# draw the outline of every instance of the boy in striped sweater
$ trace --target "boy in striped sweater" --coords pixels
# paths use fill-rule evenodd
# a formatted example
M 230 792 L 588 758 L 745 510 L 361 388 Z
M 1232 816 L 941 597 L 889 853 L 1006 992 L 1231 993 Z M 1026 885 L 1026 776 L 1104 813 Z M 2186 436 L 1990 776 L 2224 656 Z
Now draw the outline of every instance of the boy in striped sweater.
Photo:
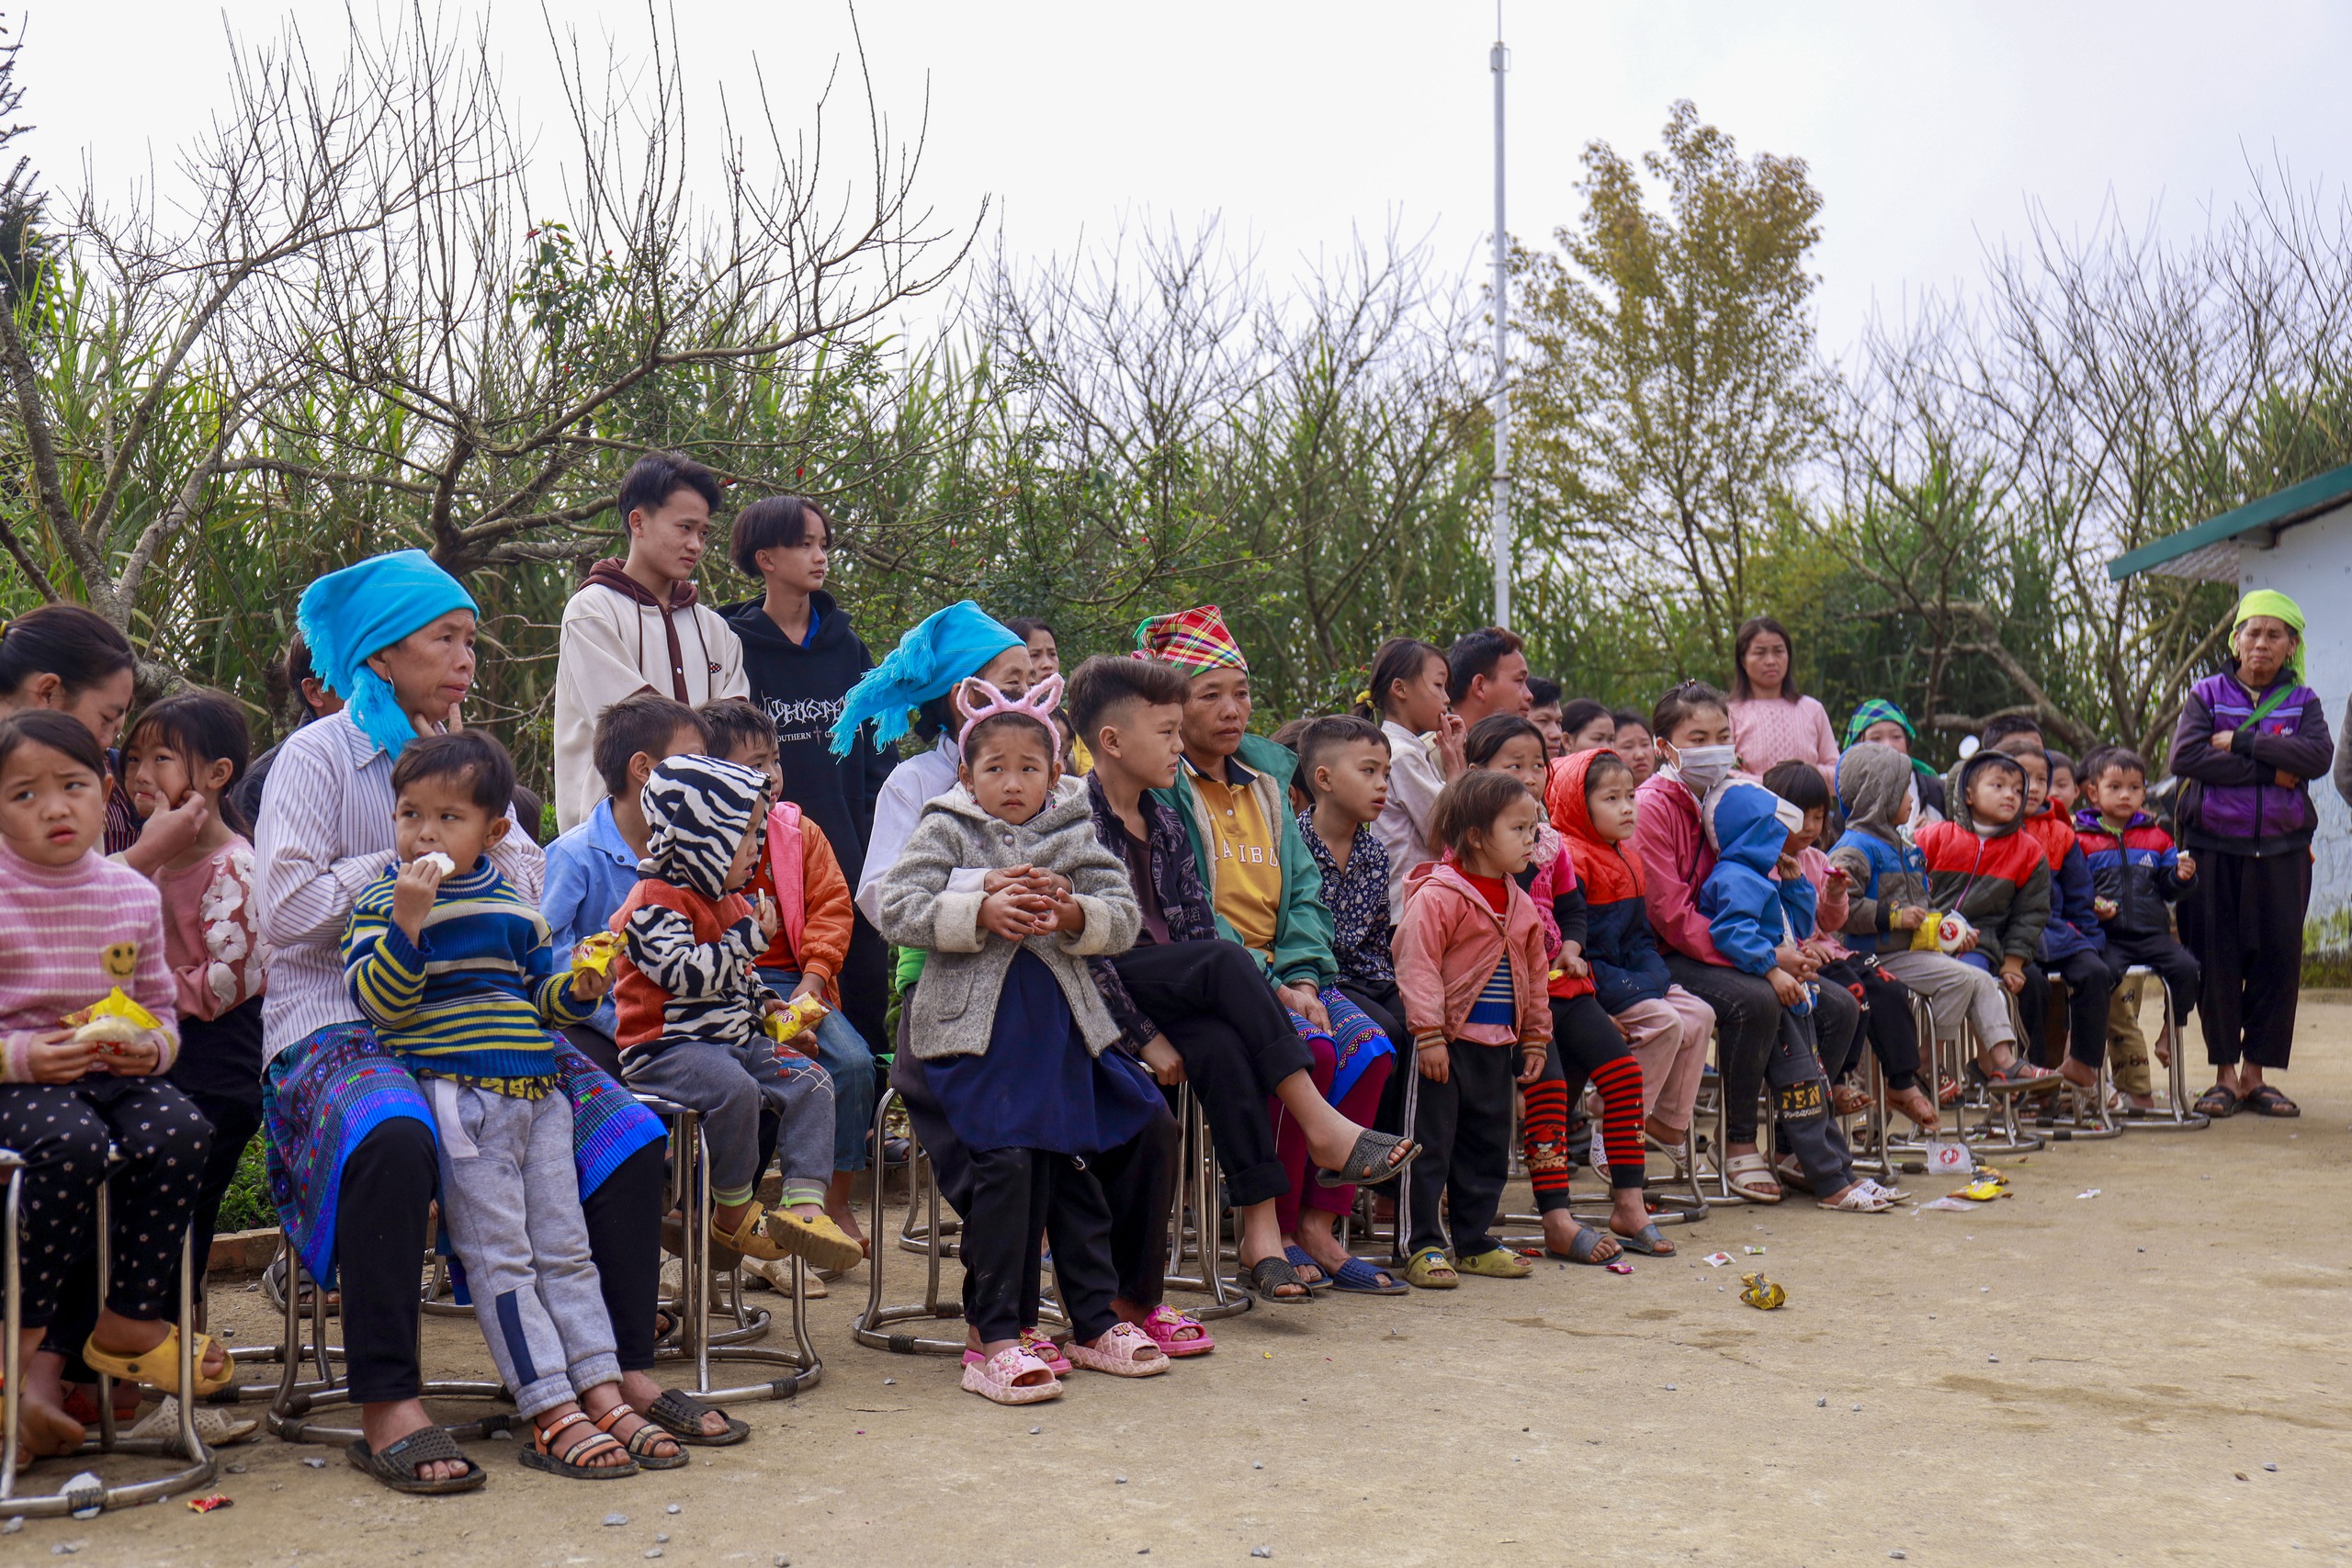
M 537 1438 L 525 1463 L 566 1476 L 635 1467 L 653 1454 L 609 1435 L 628 1404 L 593 1424 L 574 1395 L 620 1377 L 612 1328 L 591 1256 L 573 1162 L 571 1103 L 558 1089 L 555 1030 L 587 1019 L 610 982 L 593 964 L 575 970 L 553 951 L 546 920 L 485 855 L 510 832 L 514 766 L 500 743 L 477 730 L 423 738 L 404 748 L 391 773 L 398 860 L 357 897 L 343 946 L 348 987 L 382 1043 L 414 1074 L 435 1113 L 442 1206 L 492 1359 Z

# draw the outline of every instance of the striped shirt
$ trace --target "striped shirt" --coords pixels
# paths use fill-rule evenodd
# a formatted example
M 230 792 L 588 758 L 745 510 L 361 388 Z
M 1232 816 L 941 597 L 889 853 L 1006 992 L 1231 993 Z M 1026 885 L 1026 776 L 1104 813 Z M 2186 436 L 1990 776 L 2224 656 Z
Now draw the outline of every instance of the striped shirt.
M 553 1041 L 547 1029 L 582 1021 L 594 1009 L 572 1000 L 568 953 L 559 959 L 545 918 L 485 859 L 469 873 L 445 879 L 413 943 L 392 919 L 397 866 L 385 871 L 357 897 L 343 945 L 350 991 L 384 1045 L 412 1067 L 470 1080 L 532 1080 L 537 1089 L 507 1089 L 537 1099 L 553 1086 Z
M 158 1019 L 164 1051 L 158 1074 L 169 1068 L 177 1051 L 176 993 L 166 953 L 160 895 L 147 877 L 92 852 L 64 868 L 37 865 L 0 841 L 0 1081 L 30 1081 L 29 1047 L 37 1035 L 58 1028 L 61 1018 L 103 999 L 118 987 Z M 127 979 L 109 973 L 110 954 L 117 971 L 127 969 Z
M 258 920 L 270 970 L 264 1008 L 266 1060 L 328 1026 L 366 1021 L 346 983 L 341 947 L 356 900 L 396 856 L 390 755 L 364 735 L 344 712 L 300 728 L 282 743 L 266 780 L 255 837 Z M 509 831 L 489 857 L 518 895 L 535 901 L 542 886 L 543 854 L 524 831 Z
M 1515 1028 L 1517 1021 L 1516 995 L 1510 959 L 1506 952 L 1475 1000 L 1466 1020 L 1467 1023 Z

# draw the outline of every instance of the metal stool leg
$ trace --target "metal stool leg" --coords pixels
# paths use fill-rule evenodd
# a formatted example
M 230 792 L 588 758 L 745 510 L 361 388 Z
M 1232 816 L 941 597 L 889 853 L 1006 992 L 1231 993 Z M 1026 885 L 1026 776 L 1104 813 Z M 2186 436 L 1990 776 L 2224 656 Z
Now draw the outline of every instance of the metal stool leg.
M 908 1212 L 901 1224 L 900 1247 L 922 1252 L 926 1258 L 926 1290 L 921 1303 L 884 1306 L 884 1247 L 874 1247 L 869 1262 L 869 1292 L 865 1311 L 853 1320 L 853 1337 L 862 1346 L 903 1354 L 960 1355 L 967 1346 L 965 1337 L 948 1338 L 889 1331 L 890 1325 L 921 1319 L 961 1321 L 961 1303 L 946 1303 L 941 1301 L 941 1267 L 947 1244 L 940 1194 L 926 1150 L 910 1127 Z M 886 1163 L 876 1158 L 872 1168 L 871 1208 L 877 1233 L 884 1228 Z M 886 1083 L 877 1100 L 875 1122 L 877 1145 L 889 1111 L 900 1096 Z M 918 1205 L 924 1206 L 926 1217 L 920 1247 L 911 1245 Z
M 2149 965 L 2133 965 L 2128 968 L 2122 983 L 2141 987 L 2143 996 L 2146 980 L 2155 978 L 2160 1008 L 2159 1041 L 2167 1058 L 2167 1105 L 2149 1111 L 2129 1107 L 2120 1114 L 2120 1124 L 2129 1131 L 2173 1131 L 2196 1130 L 2210 1126 L 2211 1118 L 2194 1110 L 2187 1077 L 2187 1068 L 2170 989 Z
M 1188 1311 L 1200 1321 L 1214 1321 L 1251 1310 L 1255 1297 L 1225 1274 L 1221 1188 L 1215 1149 L 1198 1098 L 1186 1085 L 1179 1092 L 1180 1162 L 1170 1231 L 1170 1258 L 1163 1281 L 1167 1289 L 1208 1294 L 1210 1304 Z M 1188 1235 L 1197 1273 L 1185 1273 Z M 1184 1220 L 1189 1207 L 1193 1220 L 1189 1231 Z

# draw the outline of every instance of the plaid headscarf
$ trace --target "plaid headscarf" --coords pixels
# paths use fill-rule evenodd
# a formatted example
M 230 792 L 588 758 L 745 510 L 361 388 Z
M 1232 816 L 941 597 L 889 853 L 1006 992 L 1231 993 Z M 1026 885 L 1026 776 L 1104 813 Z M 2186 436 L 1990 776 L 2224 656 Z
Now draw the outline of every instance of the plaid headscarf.
M 1862 702 L 1849 719 L 1843 739 L 1843 749 L 1849 750 L 1860 742 L 1864 732 L 1876 723 L 1892 721 L 1898 724 L 1915 744 L 1918 738 L 1916 728 L 1902 709 L 1889 700 L 1873 698 Z M 1911 761 L 1913 769 L 1919 776 L 1934 779 L 1939 776 L 1935 768 L 1915 756 Z
M 1247 672 L 1249 666 L 1216 606 L 1212 604 L 1147 618 L 1138 624 L 1135 636 L 1139 653 L 1175 664 L 1190 677 L 1219 668 L 1236 668 Z

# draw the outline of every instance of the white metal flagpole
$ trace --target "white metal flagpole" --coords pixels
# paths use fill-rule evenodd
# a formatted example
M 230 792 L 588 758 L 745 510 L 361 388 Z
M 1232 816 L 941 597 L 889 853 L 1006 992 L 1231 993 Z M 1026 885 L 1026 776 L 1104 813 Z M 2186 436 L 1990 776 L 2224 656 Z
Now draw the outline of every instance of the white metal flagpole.
M 1493 452 L 1491 545 L 1494 578 L 1494 625 L 1510 626 L 1511 615 L 1512 528 L 1510 513 L 1510 476 L 1508 353 L 1509 312 L 1508 243 L 1505 214 L 1505 78 L 1509 66 L 1509 52 L 1501 38 L 1501 7 L 1498 2 L 1498 38 L 1489 53 L 1494 92 L 1494 199 L 1493 312 L 1494 333 Z

